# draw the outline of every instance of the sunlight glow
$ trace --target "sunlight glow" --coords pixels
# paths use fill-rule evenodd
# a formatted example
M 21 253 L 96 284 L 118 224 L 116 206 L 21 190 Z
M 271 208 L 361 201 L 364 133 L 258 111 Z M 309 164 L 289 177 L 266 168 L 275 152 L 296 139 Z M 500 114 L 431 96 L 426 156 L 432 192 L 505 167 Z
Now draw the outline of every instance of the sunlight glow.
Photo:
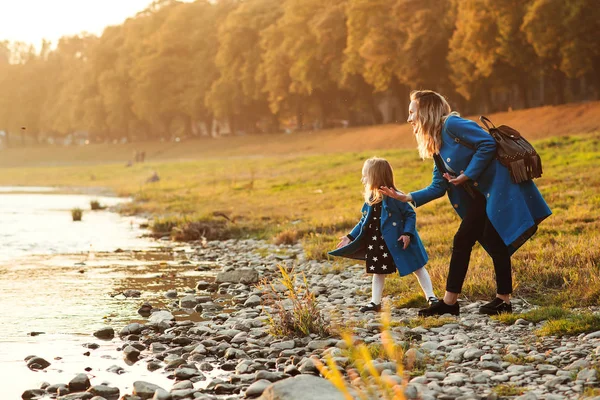
M 55 45 L 60 37 L 86 32 L 101 35 L 106 26 L 120 24 L 128 18 L 147 8 L 153 2 L 149 0 L 20 0 L 16 1 L 0 0 L 0 40 L 20 41 L 40 46 L 42 39 L 51 40 Z

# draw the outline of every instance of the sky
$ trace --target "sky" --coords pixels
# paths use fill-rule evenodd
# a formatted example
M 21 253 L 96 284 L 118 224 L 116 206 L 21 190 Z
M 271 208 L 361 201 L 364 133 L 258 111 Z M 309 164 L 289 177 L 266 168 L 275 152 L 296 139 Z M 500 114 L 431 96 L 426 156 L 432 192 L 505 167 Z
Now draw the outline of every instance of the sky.
M 95 34 L 100 35 L 106 26 L 120 24 L 151 4 L 152 0 L 0 0 L 0 40 L 21 41 L 33 44 L 39 48 L 42 39 L 46 38 L 56 44 L 59 38 L 66 35 L 73 35 L 84 31 Z

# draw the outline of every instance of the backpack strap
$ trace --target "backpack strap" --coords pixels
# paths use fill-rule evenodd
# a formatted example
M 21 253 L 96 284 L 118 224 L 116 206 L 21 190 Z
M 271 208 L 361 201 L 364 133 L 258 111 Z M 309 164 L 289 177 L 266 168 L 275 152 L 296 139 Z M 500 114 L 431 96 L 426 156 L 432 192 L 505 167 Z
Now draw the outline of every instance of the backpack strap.
M 446 131 L 449 135 L 455 142 L 460 144 L 474 151 L 476 150 L 476 147 L 470 143 L 467 142 L 454 135 L 449 129 L 446 129 Z
M 485 126 L 488 131 L 488 132 L 492 129 L 496 129 L 495 125 L 485 116 L 480 116 L 480 118 L 479 118 L 482 124 Z M 490 126 L 488 126 L 491 125 L 492 127 L 491 129 Z M 489 122 L 489 125 L 488 124 Z

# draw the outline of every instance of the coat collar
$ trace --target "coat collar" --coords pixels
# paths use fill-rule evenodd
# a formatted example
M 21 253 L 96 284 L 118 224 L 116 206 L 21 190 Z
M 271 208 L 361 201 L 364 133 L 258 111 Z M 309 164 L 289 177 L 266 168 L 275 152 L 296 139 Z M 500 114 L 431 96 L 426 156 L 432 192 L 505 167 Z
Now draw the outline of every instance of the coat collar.
M 388 203 L 389 199 L 388 196 L 383 196 L 382 204 L 382 208 L 386 210 L 388 209 Z M 373 206 L 368 204 L 369 203 L 365 203 L 366 206 L 368 210 L 372 209 Z

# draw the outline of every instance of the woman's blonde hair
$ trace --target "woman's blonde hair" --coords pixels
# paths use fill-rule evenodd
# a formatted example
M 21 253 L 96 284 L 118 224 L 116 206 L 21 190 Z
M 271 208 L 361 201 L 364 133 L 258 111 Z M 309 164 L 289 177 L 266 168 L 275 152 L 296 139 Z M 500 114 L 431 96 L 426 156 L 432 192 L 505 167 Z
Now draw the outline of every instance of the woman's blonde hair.
M 416 135 L 420 157 L 423 159 L 430 158 L 435 154 L 439 152 L 442 145 L 442 136 L 441 134 L 444 122 L 449 115 L 458 115 L 458 113 L 452 112 L 449 104 L 445 98 L 439 93 L 429 90 L 416 90 L 411 92 L 410 97 L 411 101 L 415 101 L 418 105 L 416 118 L 417 122 L 417 128 Z
M 388 161 L 382 158 L 377 157 L 373 157 L 366 160 L 363 165 L 364 191 L 364 196 L 365 202 L 370 205 L 376 204 L 382 201 L 383 196 L 379 189 L 382 186 L 386 186 L 396 190 L 394 179 L 393 170 Z

